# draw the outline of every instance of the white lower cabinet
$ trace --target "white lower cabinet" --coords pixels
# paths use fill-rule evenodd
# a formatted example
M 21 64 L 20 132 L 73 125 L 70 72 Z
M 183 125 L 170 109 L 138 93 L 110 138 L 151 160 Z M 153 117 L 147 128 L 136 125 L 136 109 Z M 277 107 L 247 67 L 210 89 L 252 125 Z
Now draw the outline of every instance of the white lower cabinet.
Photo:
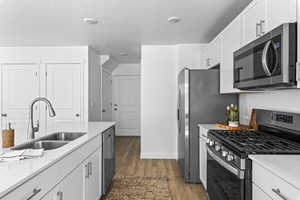
M 277 175 L 265 168 L 255 162 L 252 162 L 252 182 L 257 186 L 266 194 L 272 199 L 277 200 L 287 199 L 290 200 L 299 200 L 300 198 L 300 190 L 299 190 L 292 185 L 287 182 L 278 175 Z M 257 190 L 253 190 L 253 195 L 257 195 L 255 196 L 262 195 Z M 265 200 L 262 198 L 253 198 L 253 200 Z
M 83 184 L 84 184 L 83 177 L 82 167 L 80 166 L 73 171 L 57 186 L 53 189 L 45 196 L 40 200 L 82 200 L 84 199 L 84 195 Z
M 102 135 L 100 135 L 66 156 L 56 163 L 54 164 L 19 187 L 13 190 L 6 195 L 0 198 L 2 200 L 69 200 L 100 200 L 102 193 L 101 185 L 102 181 Z
M 199 142 L 200 146 L 199 151 L 199 163 L 200 161 L 199 170 L 200 180 L 202 183 L 205 189 L 207 188 L 207 152 L 206 145 L 207 135 L 208 129 L 207 129 L 203 127 L 199 126 Z
M 255 200 L 273 200 L 259 188 L 254 184 L 252 184 L 252 199 Z
M 100 162 L 99 161 L 101 152 L 99 148 L 98 150 L 93 153 L 85 162 L 83 166 L 84 166 L 84 177 L 85 177 L 84 181 L 84 185 L 85 191 L 84 190 L 85 200 L 96 200 L 100 198 L 101 194 L 101 188 L 100 181 L 101 183 L 100 176 L 100 165 L 99 167 Z

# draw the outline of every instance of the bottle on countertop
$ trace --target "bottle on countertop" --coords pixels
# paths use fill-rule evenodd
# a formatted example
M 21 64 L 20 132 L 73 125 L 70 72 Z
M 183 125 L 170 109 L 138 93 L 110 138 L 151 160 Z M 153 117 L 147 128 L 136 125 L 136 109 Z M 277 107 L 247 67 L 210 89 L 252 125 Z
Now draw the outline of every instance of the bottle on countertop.
M 8 128 L 4 129 L 2 132 L 2 147 L 5 148 L 13 147 L 14 145 L 15 130 L 11 127 L 11 123 L 8 123 Z

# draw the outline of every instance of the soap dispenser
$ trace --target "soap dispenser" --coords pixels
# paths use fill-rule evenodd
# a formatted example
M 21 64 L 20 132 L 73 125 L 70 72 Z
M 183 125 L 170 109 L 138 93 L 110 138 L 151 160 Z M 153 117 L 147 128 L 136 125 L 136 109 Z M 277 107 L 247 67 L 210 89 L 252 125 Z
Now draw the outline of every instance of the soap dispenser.
M 8 128 L 4 129 L 2 132 L 2 144 L 3 148 L 7 148 L 15 146 L 14 145 L 15 130 L 11 128 L 11 123 L 8 123 Z

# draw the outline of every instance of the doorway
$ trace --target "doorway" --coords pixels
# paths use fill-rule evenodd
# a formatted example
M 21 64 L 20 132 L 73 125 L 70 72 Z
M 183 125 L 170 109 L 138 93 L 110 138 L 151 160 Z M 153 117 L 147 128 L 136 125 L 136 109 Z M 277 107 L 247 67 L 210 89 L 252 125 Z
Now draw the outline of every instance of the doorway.
M 116 121 L 116 136 L 140 136 L 140 76 L 136 75 L 113 75 L 113 120 Z
M 102 72 L 102 121 L 112 121 L 112 75 L 110 71 L 103 69 Z

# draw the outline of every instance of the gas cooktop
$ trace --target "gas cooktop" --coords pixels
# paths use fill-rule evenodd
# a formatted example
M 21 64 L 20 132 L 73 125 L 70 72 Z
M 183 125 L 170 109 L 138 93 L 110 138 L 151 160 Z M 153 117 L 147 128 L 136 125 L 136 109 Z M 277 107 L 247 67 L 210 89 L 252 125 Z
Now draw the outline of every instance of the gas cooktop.
M 226 130 L 211 130 L 209 133 L 213 136 L 243 153 L 268 154 L 300 154 L 300 144 L 292 141 L 275 136 L 264 132 L 251 130 L 232 131 Z

